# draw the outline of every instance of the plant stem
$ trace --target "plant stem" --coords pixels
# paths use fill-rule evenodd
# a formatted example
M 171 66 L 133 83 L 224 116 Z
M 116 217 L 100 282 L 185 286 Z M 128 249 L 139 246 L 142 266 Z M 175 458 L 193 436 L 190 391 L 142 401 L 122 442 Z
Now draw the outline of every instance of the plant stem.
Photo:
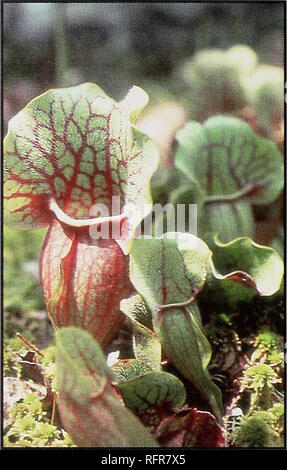
M 67 86 L 67 81 L 66 72 L 68 68 L 68 54 L 64 23 L 65 5 L 61 3 L 56 3 L 55 6 L 56 26 L 55 41 L 55 69 L 56 81 L 57 87 L 62 87 Z
M 28 346 L 32 349 L 38 354 L 43 357 L 44 357 L 44 354 L 34 345 L 27 340 L 23 335 L 18 332 L 15 334 Z

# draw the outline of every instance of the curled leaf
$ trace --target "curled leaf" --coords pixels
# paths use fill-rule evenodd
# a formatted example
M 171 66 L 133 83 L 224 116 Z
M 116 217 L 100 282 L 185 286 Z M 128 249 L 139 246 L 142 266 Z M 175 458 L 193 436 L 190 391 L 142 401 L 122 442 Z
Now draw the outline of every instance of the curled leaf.
M 114 374 L 114 383 L 118 384 L 119 383 L 124 383 L 130 380 L 141 377 L 153 371 L 152 370 L 151 366 L 144 361 L 136 359 L 123 359 L 116 362 L 112 369 Z
M 212 270 L 217 280 L 231 280 L 240 285 L 237 287 L 238 295 L 242 292 L 242 295 L 246 294 L 246 290 L 243 286 L 255 289 L 261 295 L 266 296 L 270 296 L 276 293 L 279 289 L 283 278 L 284 266 L 283 262 L 279 254 L 270 247 L 263 246 L 256 243 L 248 237 L 239 238 L 228 243 L 223 243 L 219 241 L 218 237 L 214 237 L 214 243 L 212 247 L 213 253 L 213 265 L 217 268 Z M 228 296 L 229 283 L 221 283 Z
M 58 406 L 63 425 L 77 446 L 86 447 L 154 447 L 158 445 L 143 424 L 133 415 L 131 411 L 124 407 L 120 399 L 112 387 L 112 374 L 106 363 L 104 355 L 97 343 L 88 332 L 74 327 L 60 329 L 57 333 L 57 347 L 56 360 L 57 374 Z
M 130 275 L 132 283 L 142 296 L 152 312 L 154 329 L 161 341 L 163 350 L 167 356 L 181 372 L 186 377 L 194 384 L 207 399 L 219 417 L 222 412 L 220 391 L 211 380 L 207 368 L 211 353 L 210 346 L 202 330 L 200 314 L 196 302 L 196 295 L 202 290 L 207 274 L 211 253 L 204 242 L 191 234 L 167 233 L 159 239 L 146 240 L 142 239 L 135 240 L 130 258 Z
M 111 216 L 113 197 L 120 198 L 116 216 L 122 211 L 126 215 L 128 230 L 127 238 L 131 240 L 136 227 L 145 215 L 150 203 L 149 181 L 158 163 L 158 154 L 151 140 L 133 125 L 138 115 L 148 101 L 148 97 L 144 91 L 137 87 L 133 87 L 124 100 L 118 103 L 111 99 L 94 83 L 86 83 L 75 87 L 50 90 L 32 101 L 10 121 L 8 133 L 4 142 L 4 214 L 6 224 L 19 229 L 28 229 L 41 227 L 49 224 L 55 213 L 59 216 L 63 212 L 68 224 L 73 220 L 88 224 L 92 206 L 96 204 L 104 204 L 108 211 L 107 217 Z M 124 249 L 128 250 L 129 242 L 126 242 Z
M 171 232 L 163 234 L 161 238 L 145 239 L 136 239 L 130 257 L 131 280 L 136 289 L 142 296 L 154 315 L 160 305 L 185 302 L 192 298 L 202 289 L 207 275 L 208 267 L 208 261 L 211 255 L 210 251 L 206 244 L 198 238 L 188 233 L 176 233 Z
M 177 168 L 181 169 L 190 180 L 199 184 L 204 194 L 204 205 L 199 223 L 201 232 L 218 232 L 221 239 L 226 242 L 239 236 L 252 236 L 254 231 L 254 224 L 251 203 L 258 204 L 266 204 L 275 200 L 282 190 L 284 182 L 284 169 L 282 156 L 275 143 L 266 139 L 258 137 L 246 123 L 240 119 L 221 116 L 214 116 L 201 124 L 191 121 L 176 134 L 179 145 L 176 155 L 175 164 Z
M 141 418 L 142 421 L 147 425 L 155 427 L 165 417 L 169 415 L 171 411 L 180 408 L 185 403 L 186 395 L 184 386 L 180 380 L 175 376 L 166 372 L 152 371 L 147 369 L 145 364 L 139 361 L 130 360 L 126 361 L 120 361 L 114 366 L 113 370 L 116 376 L 116 386 L 120 393 L 126 405 Z

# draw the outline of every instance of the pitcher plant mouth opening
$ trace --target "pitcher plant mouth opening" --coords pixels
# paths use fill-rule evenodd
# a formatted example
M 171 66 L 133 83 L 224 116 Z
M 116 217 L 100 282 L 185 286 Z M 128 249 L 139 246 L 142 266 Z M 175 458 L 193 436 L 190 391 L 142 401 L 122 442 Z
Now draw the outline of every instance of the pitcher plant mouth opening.
M 88 227 L 104 223 L 117 222 L 121 222 L 128 219 L 127 208 L 123 208 L 123 213 L 121 214 L 108 217 L 98 217 L 87 219 L 75 219 L 67 215 L 59 206 L 54 198 L 50 198 L 49 203 L 49 208 L 55 215 L 58 220 L 70 226 L 75 227 Z

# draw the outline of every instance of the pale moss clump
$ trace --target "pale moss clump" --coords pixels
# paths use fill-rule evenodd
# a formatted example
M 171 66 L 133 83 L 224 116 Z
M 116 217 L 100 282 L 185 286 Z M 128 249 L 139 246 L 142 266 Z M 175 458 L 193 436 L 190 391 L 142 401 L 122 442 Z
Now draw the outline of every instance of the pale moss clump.
M 249 409 L 239 422 L 239 426 L 231 433 L 230 439 L 237 447 L 283 447 L 284 443 L 284 405 L 281 403 L 282 399 L 282 394 L 276 389 L 277 384 L 281 384 L 282 380 L 278 375 L 274 367 L 266 363 L 256 363 L 245 370 L 241 383 L 240 392 L 248 392 L 250 402 Z M 266 347 L 271 345 L 275 348 L 273 351 L 278 354 L 277 348 L 278 343 L 276 335 L 265 332 L 263 333 L 256 344 L 257 348 L 263 341 Z
M 27 394 L 23 400 L 15 403 L 9 411 L 9 419 L 6 427 L 5 425 L 3 443 L 4 447 L 75 447 L 70 437 L 64 430 L 60 429 L 55 425 L 51 423 L 52 410 L 52 406 L 37 396 L 37 393 L 32 392 Z M 4 375 L 7 377 L 11 376 L 20 378 L 22 373 L 22 367 L 20 359 L 26 354 L 29 349 L 18 337 L 6 341 L 4 353 Z M 41 352 L 44 355 L 37 354 L 37 363 L 42 365 L 46 384 L 52 393 L 56 395 L 55 372 L 55 346 L 53 344 Z
M 3 377 L 20 377 L 22 369 L 20 362 L 19 364 L 20 355 L 25 355 L 28 351 L 28 347 L 22 342 L 20 338 L 16 336 L 8 339 L 4 338 L 3 359 Z
M 266 411 L 257 411 L 251 416 L 243 418 L 240 427 L 235 430 L 233 434 L 233 442 L 240 447 L 283 447 L 284 443 L 283 429 L 284 413 L 284 406 L 280 404 L 273 405 L 273 407 Z
M 281 372 L 284 365 L 282 347 L 280 337 L 269 329 L 264 327 L 257 335 L 253 341 L 255 349 L 251 358 L 251 362 L 244 371 L 240 384 L 240 396 L 249 397 L 249 407 L 230 434 L 230 441 L 237 447 L 284 447 L 284 409 L 282 387 L 282 376 Z M 237 397 L 236 403 L 240 402 Z
M 255 342 L 255 346 L 257 346 L 261 347 L 265 349 L 275 348 L 279 346 L 279 340 L 277 334 L 266 328 L 265 327 L 258 335 Z
M 275 371 L 267 364 L 262 363 L 261 365 L 260 363 L 251 367 L 246 371 L 245 376 L 245 386 L 249 388 L 253 388 L 255 390 L 260 390 L 267 386 L 271 389 L 274 383 L 280 382 Z
M 280 340 L 277 334 L 269 329 L 264 327 L 259 333 L 255 339 L 254 344 L 255 348 L 256 348 L 252 356 L 251 360 L 254 361 L 260 358 L 264 353 L 266 356 L 266 361 L 271 364 L 278 363 L 282 363 L 282 366 L 284 366 L 284 354 L 282 348 L 280 344 Z
M 74 446 L 69 435 L 58 428 L 49 422 L 48 414 L 44 407 L 43 401 L 38 398 L 36 393 L 29 393 L 21 403 L 14 404 L 10 411 L 9 422 L 7 428 L 8 430 L 5 435 L 3 441 L 4 447 L 70 447 Z
M 269 427 L 267 423 L 261 415 L 259 411 L 258 413 L 250 417 L 243 419 L 241 424 L 239 428 L 235 431 L 233 437 L 233 441 L 237 446 L 242 447 L 268 447 L 270 439 L 270 434 Z

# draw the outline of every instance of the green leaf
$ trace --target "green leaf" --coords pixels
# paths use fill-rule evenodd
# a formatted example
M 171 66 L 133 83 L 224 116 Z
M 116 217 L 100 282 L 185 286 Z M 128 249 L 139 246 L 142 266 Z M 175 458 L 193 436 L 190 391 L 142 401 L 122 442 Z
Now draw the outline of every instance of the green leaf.
M 155 333 L 159 336 L 164 352 L 184 376 L 188 378 L 206 397 L 218 417 L 222 413 L 220 392 L 210 379 L 207 367 L 211 353 L 210 347 L 202 331 L 200 314 L 195 302 L 196 295 L 203 287 L 207 274 L 211 253 L 204 242 L 191 234 L 167 233 L 159 239 L 137 239 L 134 243 L 130 258 L 130 276 L 133 284 L 137 290 L 143 297 L 152 312 Z
M 52 216 L 51 201 L 54 201 L 67 217 L 78 220 L 88 218 L 93 204 L 105 204 L 111 216 L 113 196 L 120 197 L 120 209 L 126 214 L 128 225 L 128 233 L 125 237 L 132 239 L 136 227 L 145 216 L 151 201 L 149 186 L 150 179 L 158 163 L 158 153 L 151 139 L 137 129 L 134 125 L 135 120 L 148 101 L 148 97 L 142 89 L 135 87 L 131 89 L 125 99 L 118 103 L 111 99 L 94 83 L 86 83 L 71 88 L 53 89 L 34 99 L 10 121 L 8 133 L 4 142 L 4 214 L 6 224 L 19 229 L 29 229 L 49 225 Z M 124 241 L 123 249 L 128 251 L 129 243 Z
M 175 162 L 176 167 L 182 170 L 191 181 L 200 185 L 205 197 L 200 226 L 202 233 L 210 231 L 217 232 L 221 240 L 226 242 L 239 236 L 253 236 L 254 227 L 251 203 L 258 204 L 267 204 L 275 200 L 282 190 L 284 182 L 284 169 L 282 156 L 275 143 L 257 136 L 245 122 L 236 118 L 216 116 L 209 119 L 202 125 L 191 121 L 176 134 L 179 145 L 176 155 Z
M 164 234 L 161 238 L 145 239 L 144 238 L 135 240 L 131 255 L 131 280 L 136 289 L 143 297 L 148 306 L 151 310 L 154 318 L 158 305 L 174 303 L 185 302 L 201 290 L 204 284 L 207 273 L 208 260 L 210 259 L 211 253 L 207 245 L 200 239 L 190 234 L 168 232 Z
M 117 386 L 123 398 L 126 405 L 136 413 L 140 413 L 146 410 L 150 406 L 159 405 L 163 403 L 171 405 L 175 408 L 181 407 L 185 402 L 186 396 L 184 387 L 181 381 L 174 375 L 163 372 L 152 372 L 148 374 L 125 383 L 117 384 Z
M 56 367 L 57 389 L 60 395 L 63 393 L 69 395 L 71 399 L 80 405 L 84 406 L 88 406 L 89 402 L 92 397 L 96 397 L 102 394 L 109 379 L 111 380 L 113 376 L 106 363 L 105 358 L 101 349 L 95 340 L 86 331 L 73 327 L 59 329 L 56 335 L 57 340 L 56 355 Z
M 114 376 L 114 384 L 124 383 L 129 381 L 143 376 L 153 371 L 150 365 L 145 362 L 146 361 L 135 359 L 121 359 L 123 360 L 118 360 L 112 369 Z
M 191 381 L 206 398 L 217 417 L 222 415 L 221 393 L 219 389 L 211 380 L 207 367 L 210 361 L 212 351 L 209 343 L 202 329 L 201 324 L 198 320 L 200 313 L 196 304 L 183 308 L 173 308 L 166 310 L 163 314 L 163 318 L 159 333 L 163 348 L 165 353 L 183 375 Z
M 160 165 L 153 175 L 152 177 L 151 184 L 152 199 L 154 204 L 158 203 L 163 206 L 169 201 L 171 193 L 178 188 L 189 184 L 189 179 L 185 176 L 181 170 L 179 170 L 173 166 L 166 168 Z
M 216 276 L 211 281 L 212 290 L 217 292 L 218 295 L 235 305 L 240 301 L 247 300 L 253 297 L 257 293 L 263 296 L 270 296 L 276 293 L 279 289 L 283 278 L 284 266 L 283 262 L 279 254 L 270 247 L 259 245 L 249 238 L 245 237 L 239 238 L 228 243 L 222 243 L 215 236 L 213 242 L 210 246 L 213 252 L 213 265 L 216 267 L 212 274 Z
M 151 366 L 152 370 L 161 370 L 161 345 L 159 339 L 152 330 L 152 318 L 151 313 L 147 307 L 141 296 L 137 294 L 127 299 L 122 300 L 120 306 L 123 313 L 132 321 L 133 335 L 133 349 L 136 359 L 144 361 Z
M 204 200 L 205 196 L 204 192 L 198 183 L 194 181 L 190 181 L 183 184 L 179 184 L 177 188 L 171 191 L 169 195 L 169 203 L 173 205 L 175 212 L 176 230 L 180 232 L 183 231 L 191 233 L 196 234 L 198 222 L 199 217 L 202 212 L 204 205 Z M 185 219 L 185 223 L 184 230 L 178 223 L 178 219 L 182 224 L 181 219 L 182 215 L 178 213 L 180 209 L 182 212 L 182 207 L 184 207 Z M 166 223 L 166 228 L 165 232 L 169 231 Z
M 116 377 L 116 385 L 127 407 L 137 414 L 145 422 L 151 424 L 149 420 L 149 415 L 153 416 L 153 424 L 155 424 L 155 420 L 159 421 L 172 410 L 178 409 L 184 405 L 186 398 L 186 393 L 183 383 L 174 375 L 164 372 L 157 372 L 149 370 L 144 362 L 133 360 L 124 360 L 119 362 L 113 367 Z
M 57 386 L 58 392 L 57 401 L 63 425 L 77 446 L 86 447 L 153 447 L 157 445 L 149 432 L 128 409 L 124 408 L 120 399 L 115 392 L 112 386 L 112 374 L 106 363 L 104 355 L 97 343 L 88 332 L 74 327 L 61 328 L 57 333 L 56 367 L 57 373 Z
M 203 209 L 200 215 L 199 213 L 198 233 L 204 235 L 204 238 L 207 242 L 207 235 L 209 231 L 219 235 L 222 240 L 227 241 L 233 240 L 241 235 L 253 237 L 255 230 L 254 218 L 252 208 L 250 203 L 246 201 L 241 201 L 234 204 L 225 203 L 211 204 L 206 204 Z

